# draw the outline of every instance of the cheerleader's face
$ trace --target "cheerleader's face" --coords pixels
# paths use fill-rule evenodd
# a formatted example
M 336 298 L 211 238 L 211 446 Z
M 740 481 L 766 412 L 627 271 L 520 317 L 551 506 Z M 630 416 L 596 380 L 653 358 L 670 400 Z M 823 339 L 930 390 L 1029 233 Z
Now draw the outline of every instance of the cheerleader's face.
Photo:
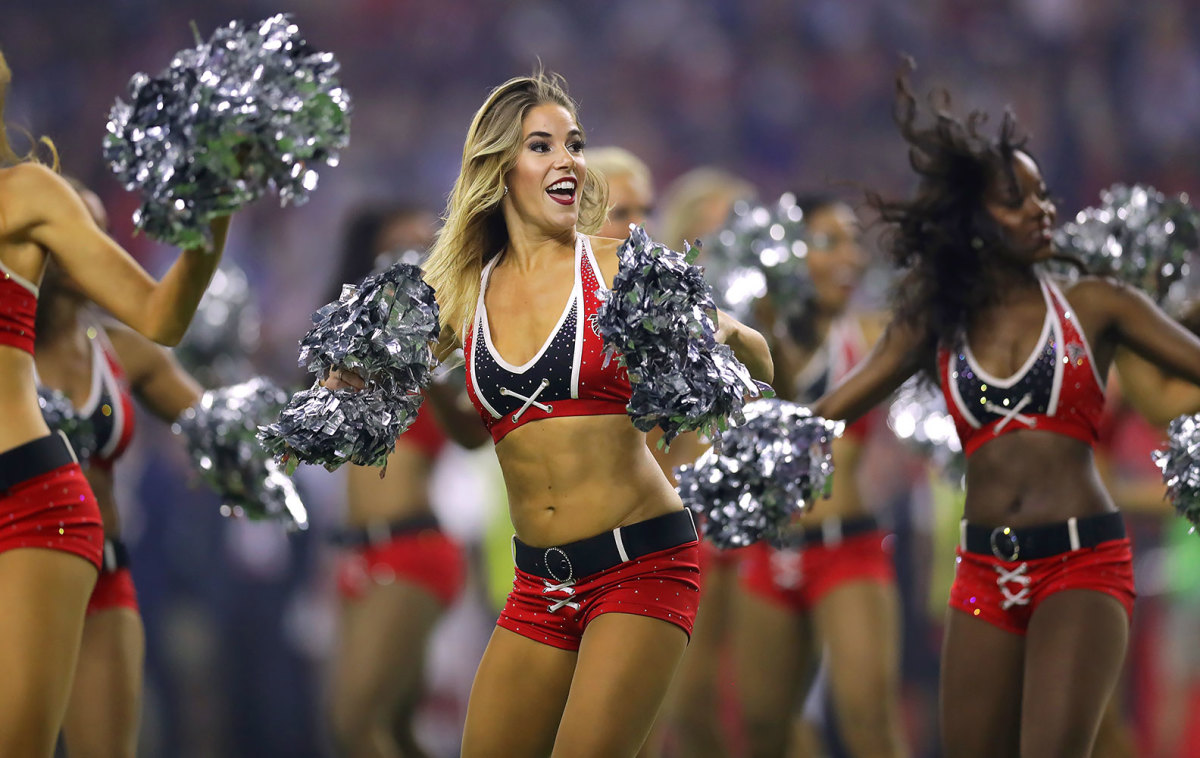
M 515 166 L 506 175 L 507 194 L 504 202 L 522 222 L 556 233 L 574 227 L 577 222 L 586 169 L 583 132 L 567 109 L 557 104 L 544 104 L 532 108 L 524 118 L 522 126 L 522 141 Z
M 654 200 L 653 193 L 649 184 L 644 177 L 625 173 L 608 177 L 609 199 L 610 210 L 604 225 L 598 232 L 599 236 L 623 239 L 628 238 L 630 225 L 644 225 L 652 211 Z
M 1037 164 L 1027 153 L 1016 151 L 1011 162 L 1011 172 L 1002 172 L 985 199 L 985 208 L 1007 237 L 1014 262 L 1030 263 L 1045 259 L 1053 255 L 1052 234 L 1056 217 L 1056 207 L 1048 196 L 1048 191 Z
M 860 245 L 860 226 L 856 215 L 850 207 L 841 202 L 819 207 L 808 216 L 807 221 L 810 236 L 808 258 L 808 267 L 816 292 L 818 305 L 822 311 L 831 314 L 839 314 L 844 311 L 861 280 L 866 266 L 866 256 Z

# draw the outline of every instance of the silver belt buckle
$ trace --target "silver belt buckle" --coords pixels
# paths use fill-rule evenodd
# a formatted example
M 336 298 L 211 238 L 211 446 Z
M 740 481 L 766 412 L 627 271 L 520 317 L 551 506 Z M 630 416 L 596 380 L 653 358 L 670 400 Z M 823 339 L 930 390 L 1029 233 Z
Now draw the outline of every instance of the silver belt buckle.
M 558 546 L 546 548 L 543 557 L 543 563 L 547 572 L 551 578 L 560 583 L 564 583 L 573 581 L 573 566 L 567 554 Z M 552 553 L 561 556 L 562 560 L 567 565 L 567 577 L 559 577 L 553 568 L 550 561 L 550 557 Z
M 1010 562 L 1018 560 L 1020 549 L 1019 540 L 1012 529 L 1006 526 L 1001 526 L 992 530 L 989 539 L 992 554 L 999 560 Z

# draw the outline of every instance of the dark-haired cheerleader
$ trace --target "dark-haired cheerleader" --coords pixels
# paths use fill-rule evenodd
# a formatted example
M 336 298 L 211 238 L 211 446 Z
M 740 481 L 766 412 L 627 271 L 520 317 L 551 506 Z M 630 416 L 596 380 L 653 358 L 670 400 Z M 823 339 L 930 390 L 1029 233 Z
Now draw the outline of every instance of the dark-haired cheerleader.
M 1084 276 L 1064 287 L 1036 265 L 1056 256 L 1050 235 L 1056 214 L 1037 163 L 1018 136 L 1014 118 L 1006 114 L 995 138 L 983 135 L 979 113 L 960 121 L 942 98 L 929 126 L 918 125 L 918 107 L 904 74 L 898 78 L 896 118 L 920 183 L 911 199 L 895 202 L 872 198 L 890 232 L 888 250 L 895 264 L 907 271 L 895 290 L 895 317 L 869 357 L 851 376 L 814 405 L 813 412 L 834 419 L 857 419 L 912 375 L 922 371 L 941 386 L 967 456 L 966 503 L 943 652 L 941 704 L 943 739 L 948 756 L 1088 756 L 1104 706 L 1116 683 L 1125 652 L 1134 596 L 1130 550 L 1121 517 L 1097 475 L 1092 452 L 1104 399 L 1104 379 L 1118 347 L 1124 346 L 1194 383 L 1200 383 L 1200 341 L 1166 316 L 1144 294 L 1108 279 Z

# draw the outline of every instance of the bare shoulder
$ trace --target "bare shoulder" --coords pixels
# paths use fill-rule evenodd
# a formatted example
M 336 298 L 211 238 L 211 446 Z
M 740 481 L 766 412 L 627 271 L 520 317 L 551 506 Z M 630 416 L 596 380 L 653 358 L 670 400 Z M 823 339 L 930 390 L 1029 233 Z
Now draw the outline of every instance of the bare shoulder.
M 65 179 L 50 168 L 37 163 L 27 162 L 0 169 L 0 204 L 8 211 L 15 212 L 18 227 L 33 225 L 63 213 L 73 211 L 86 214 L 86 210 L 74 190 Z
M 876 344 L 886 329 L 891 319 L 890 314 L 882 311 L 869 310 L 855 314 L 863 336 L 868 345 Z
M 1063 288 L 1064 294 L 1072 305 L 1077 308 L 1096 309 L 1094 308 L 1106 309 L 1118 306 L 1133 299 L 1140 300 L 1147 299 L 1147 296 L 1134 286 L 1110 276 L 1089 275 L 1080 277 Z
M 611 238 L 588 235 L 593 254 L 604 278 L 606 284 L 610 287 L 619 269 L 619 260 L 616 252 L 624 241 Z

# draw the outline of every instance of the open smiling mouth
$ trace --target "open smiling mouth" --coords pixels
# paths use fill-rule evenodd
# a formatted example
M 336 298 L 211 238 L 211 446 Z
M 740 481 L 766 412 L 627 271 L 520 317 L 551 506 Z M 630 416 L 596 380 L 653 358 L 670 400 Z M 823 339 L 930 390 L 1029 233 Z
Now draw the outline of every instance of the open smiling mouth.
M 558 181 L 547 188 L 546 192 L 553 200 L 561 205 L 570 205 L 574 204 L 577 190 L 577 181 L 573 178 L 567 178 Z

